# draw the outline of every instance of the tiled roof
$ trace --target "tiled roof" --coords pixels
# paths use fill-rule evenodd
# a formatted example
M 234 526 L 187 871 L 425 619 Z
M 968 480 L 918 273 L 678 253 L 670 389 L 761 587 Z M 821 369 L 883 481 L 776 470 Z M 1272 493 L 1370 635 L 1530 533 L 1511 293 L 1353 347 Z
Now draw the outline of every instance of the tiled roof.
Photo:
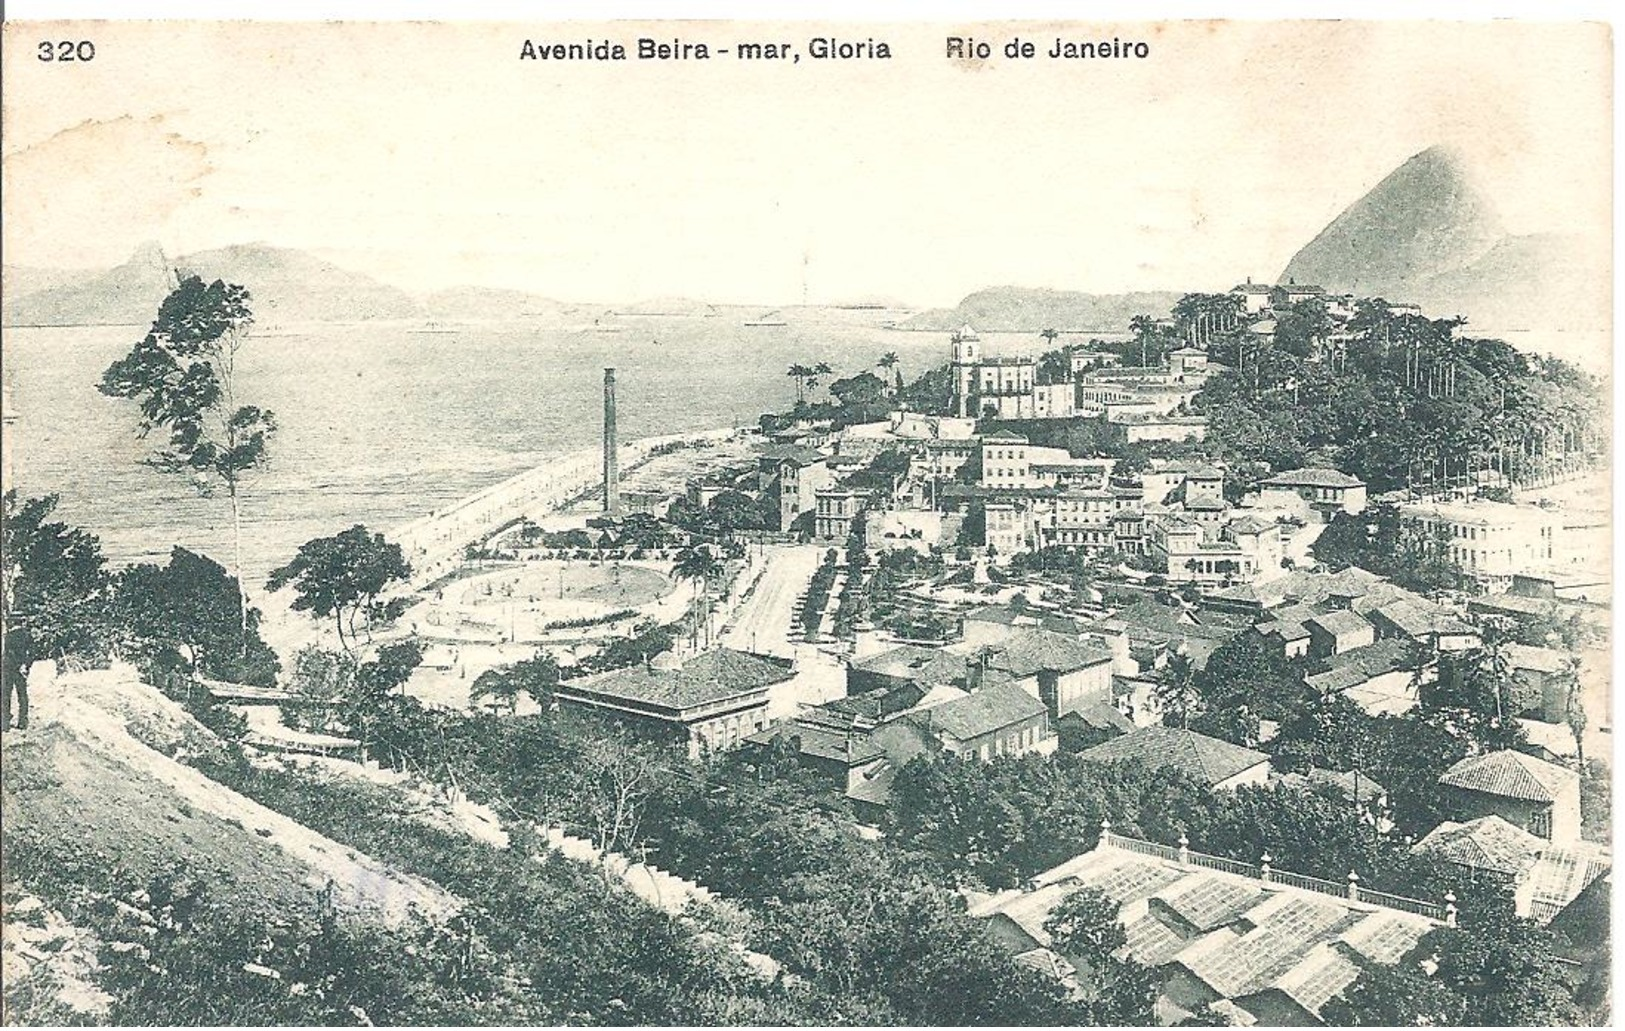
M 1071 637 L 1041 629 L 1019 629 L 998 645 L 1000 650 L 990 659 L 990 665 L 1020 678 L 1044 671 L 1065 673 L 1112 661 L 1111 649 L 1095 640 Z
M 985 435 L 981 438 L 984 443 L 997 443 L 1001 444 L 1014 443 L 1024 444 L 1028 443 L 1028 439 L 1021 435 L 1008 431 L 998 431 Z
M 1498 796 L 1538 802 L 1555 802 L 1565 788 L 1578 780 L 1578 775 L 1570 770 L 1519 752 L 1503 750 L 1465 759 L 1451 767 L 1438 779 L 1441 784 Z
M 1275 523 L 1257 516 L 1248 515 L 1231 521 L 1228 525 L 1233 533 L 1252 534 L 1276 527 Z
M 903 645 L 851 662 L 852 668 L 883 675 L 911 680 L 923 684 L 946 683 L 962 683 L 965 676 L 965 656 L 934 648 L 911 645 Z
M 965 697 L 934 706 L 916 718 L 927 721 L 931 729 L 944 733 L 960 741 L 967 741 L 1046 713 L 1044 704 L 1020 688 L 1010 684 L 1000 684 L 981 689 Z
M 766 690 L 770 685 L 790 679 L 794 675 L 789 661 L 722 648 L 705 653 L 675 670 L 634 667 L 560 684 L 558 692 L 561 696 L 586 694 L 664 709 L 680 710 Z
M 1114 706 L 1101 702 L 1086 702 L 1080 704 L 1077 709 L 1062 715 L 1072 715 L 1091 728 L 1107 730 L 1115 730 L 1122 733 L 1132 732 L 1135 728 L 1135 724 Z
M 1345 488 L 1365 485 L 1363 480 L 1337 470 L 1324 468 L 1305 468 L 1279 473 L 1262 481 L 1263 485 L 1278 486 L 1307 486 L 1337 488 Z
M 776 739 L 799 742 L 799 754 L 815 758 L 858 765 L 885 757 L 885 752 L 862 734 L 840 732 L 824 727 L 795 722 L 771 727 L 746 738 L 749 742 L 765 745 Z
M 1328 670 L 1305 677 L 1306 684 L 1323 694 L 1336 693 L 1365 683 L 1381 675 L 1412 668 L 1413 662 L 1412 646 L 1409 642 L 1390 639 L 1352 649 L 1327 659 Z
M 1308 626 L 1317 627 L 1327 633 L 1336 636 L 1370 630 L 1372 625 L 1355 613 L 1347 610 L 1337 610 L 1327 613 L 1318 614 L 1305 621 Z
M 1172 767 L 1211 787 L 1269 760 L 1265 754 L 1185 729 L 1151 726 L 1095 746 L 1080 753 L 1080 758 L 1102 761 L 1133 759 L 1152 767 Z
M 1411 847 L 1413 852 L 1433 855 L 1462 867 L 1516 876 L 1532 865 L 1547 842 L 1497 816 L 1491 815 L 1464 823 L 1445 821 Z
M 1459 619 L 1446 608 L 1429 601 L 1401 599 L 1378 606 L 1375 611 L 1408 636 L 1419 637 L 1434 634 L 1471 634 L 1476 632 L 1475 628 Z

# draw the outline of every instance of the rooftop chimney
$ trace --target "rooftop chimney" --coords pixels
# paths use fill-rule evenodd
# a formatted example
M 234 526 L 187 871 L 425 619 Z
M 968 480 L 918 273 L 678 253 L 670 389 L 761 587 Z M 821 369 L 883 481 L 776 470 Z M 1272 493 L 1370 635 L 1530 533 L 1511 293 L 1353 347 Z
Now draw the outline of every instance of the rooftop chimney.
M 615 368 L 606 368 L 604 372 L 603 454 L 604 512 L 612 516 L 619 515 L 618 458 L 617 449 L 615 379 Z

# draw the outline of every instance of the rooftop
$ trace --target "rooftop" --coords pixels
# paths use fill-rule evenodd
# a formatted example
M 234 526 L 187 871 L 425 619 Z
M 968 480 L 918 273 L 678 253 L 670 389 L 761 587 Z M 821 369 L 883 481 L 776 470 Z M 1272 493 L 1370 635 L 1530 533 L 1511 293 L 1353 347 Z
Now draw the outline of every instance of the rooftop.
M 1079 754 L 1081 758 L 1098 761 L 1133 760 L 1155 768 L 1173 768 L 1208 786 L 1216 785 L 1268 761 L 1266 754 L 1186 729 L 1150 726 L 1092 747 Z
M 1358 478 L 1334 469 L 1324 468 L 1304 468 L 1279 473 L 1261 481 L 1263 485 L 1280 486 L 1308 486 L 1334 488 L 1343 488 L 1364 486 L 1364 482 Z
M 851 667 L 863 671 L 925 684 L 951 684 L 964 682 L 966 661 L 964 656 L 936 648 L 913 645 L 903 645 L 851 662 Z
M 1438 779 L 1440 784 L 1497 796 L 1537 802 L 1555 802 L 1566 788 L 1578 781 L 1578 774 L 1565 768 L 1516 751 L 1502 750 L 1464 759 L 1453 766 Z
M 1517 876 L 1533 865 L 1547 842 L 1495 815 L 1491 815 L 1464 823 L 1448 821 L 1442 823 L 1412 846 L 1412 852 L 1429 854 L 1462 867 Z
M 801 755 L 853 765 L 859 765 L 885 757 L 886 752 L 861 733 L 844 733 L 828 727 L 798 722 L 779 724 L 747 737 L 746 741 L 762 745 L 778 740 L 797 743 Z
M 1069 636 L 1043 629 L 1022 628 L 1015 631 L 997 646 L 999 650 L 990 661 L 990 666 L 1007 672 L 1016 677 L 1026 677 L 1042 671 L 1065 673 L 1112 661 L 1111 649 L 1098 641 Z
M 1371 625 L 1356 613 L 1346 610 L 1335 610 L 1330 612 L 1317 614 L 1304 621 L 1307 626 L 1316 627 L 1327 633 L 1337 636 L 1371 629 Z
M 962 741 L 968 741 L 1019 722 L 1042 715 L 1047 711 L 1044 704 L 1021 688 L 1007 683 L 985 687 L 965 697 L 946 702 L 926 710 L 920 717 L 930 728 Z
M 1122 847 L 1097 847 L 1033 878 L 1029 890 L 1005 892 L 973 903 L 969 915 L 985 919 L 1007 918 L 1033 941 L 1048 944 L 1042 925 L 1060 903 L 1085 887 L 1101 891 L 1116 903 L 1128 940 L 1122 951 L 1131 959 L 1154 968 L 1181 967 L 1208 985 L 1248 1023 L 1258 1018 L 1245 1010 L 1253 998 L 1272 989 L 1284 993 L 1313 1014 L 1355 980 L 1365 962 L 1393 964 L 1409 953 L 1436 922 L 1426 917 L 1323 892 L 1337 885 L 1311 890 L 1223 870 L 1179 863 L 1165 854 L 1173 851 L 1112 836 Z
M 1352 649 L 1328 658 L 1326 671 L 1305 677 L 1305 682 L 1323 694 L 1336 693 L 1366 682 L 1378 676 L 1412 668 L 1414 664 L 1413 646 L 1408 641 L 1389 639 Z
M 766 690 L 770 685 L 790 679 L 794 673 L 788 660 L 721 648 L 703 654 L 676 669 L 668 670 L 642 666 L 614 671 L 560 684 L 557 692 L 562 696 L 597 696 L 665 710 L 681 710 L 723 701 Z

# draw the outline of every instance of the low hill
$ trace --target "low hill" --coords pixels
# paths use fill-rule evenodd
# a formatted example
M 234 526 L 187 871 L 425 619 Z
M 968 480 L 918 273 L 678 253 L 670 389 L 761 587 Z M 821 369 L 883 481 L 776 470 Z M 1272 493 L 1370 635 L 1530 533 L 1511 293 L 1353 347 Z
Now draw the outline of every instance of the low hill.
M 301 251 L 258 244 L 246 244 L 170 258 L 155 244 L 142 245 L 123 265 L 15 297 L 7 293 L 3 322 L 10 326 L 137 325 L 150 322 L 171 284 L 170 268 L 248 285 L 257 322 L 349 321 L 417 317 L 422 309 L 416 300 L 404 291 L 334 265 Z
M 509 319 L 535 315 L 555 315 L 564 311 L 564 306 L 557 301 L 527 292 L 471 286 L 461 286 L 433 292 L 421 297 L 422 312 L 427 318 L 446 321 L 475 321 Z
M 1065 332 L 1126 333 L 1130 319 L 1139 314 L 1165 317 L 1181 295 L 1173 292 L 1138 292 L 1122 294 L 1094 294 L 1049 289 L 1002 286 L 980 290 L 965 297 L 955 308 L 926 310 L 897 324 L 897 329 L 946 332 L 967 324 L 986 332 L 1041 332 L 1047 328 Z
M 386 923 L 402 922 L 413 912 L 447 916 L 461 904 L 438 886 L 399 871 L 328 838 L 220 784 L 170 754 L 197 755 L 220 743 L 209 731 L 155 689 L 139 682 L 129 666 L 65 675 L 40 694 L 35 723 L 26 734 L 6 734 L 4 792 L 0 799 L 8 845 L 34 856 L 106 855 L 139 880 L 157 876 L 180 861 L 204 862 L 214 876 L 213 890 L 242 908 L 277 918 L 312 913 L 317 891 L 330 883 L 337 908 Z

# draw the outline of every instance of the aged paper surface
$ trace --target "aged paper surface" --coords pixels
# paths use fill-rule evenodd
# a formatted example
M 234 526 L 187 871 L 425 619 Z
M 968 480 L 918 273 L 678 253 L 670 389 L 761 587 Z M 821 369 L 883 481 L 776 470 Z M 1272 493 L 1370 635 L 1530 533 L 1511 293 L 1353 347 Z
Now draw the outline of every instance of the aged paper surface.
M 26 1024 L 869 1024 L 1414 1023 L 1556 1025 L 1609 1019 L 1613 39 L 1605 24 L 1409 22 L 496 22 L 491 23 L 7 22 L 3 33 L 4 963 L 6 1020 Z

